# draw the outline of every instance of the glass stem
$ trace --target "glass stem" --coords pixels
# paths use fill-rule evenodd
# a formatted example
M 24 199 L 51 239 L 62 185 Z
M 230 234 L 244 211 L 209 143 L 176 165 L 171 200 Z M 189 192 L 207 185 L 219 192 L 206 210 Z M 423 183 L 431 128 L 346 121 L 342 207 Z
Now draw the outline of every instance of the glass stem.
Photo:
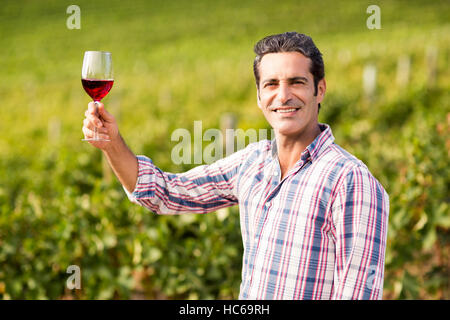
M 94 140 L 98 140 L 99 138 L 98 134 L 98 130 L 97 126 L 94 126 Z M 95 107 L 95 113 L 98 118 L 99 116 L 98 109 L 99 103 L 98 101 L 94 101 Z

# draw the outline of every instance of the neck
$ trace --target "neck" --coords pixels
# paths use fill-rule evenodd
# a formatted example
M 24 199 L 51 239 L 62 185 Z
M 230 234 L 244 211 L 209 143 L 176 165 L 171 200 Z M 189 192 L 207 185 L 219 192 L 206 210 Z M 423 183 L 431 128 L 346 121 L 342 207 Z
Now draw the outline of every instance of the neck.
M 293 136 L 289 136 L 278 134 L 276 137 L 277 150 L 280 167 L 283 179 L 286 174 L 295 164 L 300 158 L 302 153 L 314 140 L 321 132 L 318 123 L 311 130 L 307 130 L 301 134 Z

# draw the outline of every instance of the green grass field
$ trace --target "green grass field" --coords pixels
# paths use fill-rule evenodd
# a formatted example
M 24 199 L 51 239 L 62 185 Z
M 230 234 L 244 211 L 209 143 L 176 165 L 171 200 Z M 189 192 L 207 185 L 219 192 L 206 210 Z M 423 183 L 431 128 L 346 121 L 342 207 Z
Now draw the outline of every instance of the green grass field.
M 338 143 L 364 161 L 389 192 L 391 204 L 385 277 L 385 298 L 450 298 L 449 269 L 449 215 L 450 83 L 449 62 L 450 40 L 450 4 L 446 1 L 377 1 L 381 11 L 381 30 L 369 30 L 366 25 L 368 1 L 173 1 L 77 1 L 81 11 L 81 30 L 69 30 L 66 26 L 68 1 L 31 1 L 3 1 L 0 7 L 0 104 L 0 298 L 123 298 L 131 298 L 141 295 L 147 298 L 238 298 L 242 249 L 237 208 L 232 208 L 221 215 L 158 217 L 128 202 L 119 184 L 103 164 L 100 152 L 81 141 L 84 112 L 90 100 L 82 88 L 80 78 L 83 53 L 87 50 L 105 50 L 113 53 L 115 84 L 103 103 L 118 118 L 121 133 L 135 153 L 149 155 L 159 167 L 167 171 L 181 172 L 193 166 L 172 164 L 169 152 L 177 144 L 169 139 L 176 128 L 193 129 L 194 120 L 203 120 L 203 130 L 219 127 L 223 113 L 234 113 L 239 128 L 267 128 L 267 124 L 256 104 L 256 90 L 252 73 L 253 45 L 264 36 L 285 31 L 297 31 L 310 35 L 324 55 L 327 92 L 318 120 L 330 124 Z M 366 99 L 362 89 L 362 73 L 368 63 L 377 67 L 377 89 L 373 100 Z M 83 290 L 71 291 L 65 287 L 67 265 L 80 264 L 83 276 Z M 405 56 L 410 58 L 409 83 L 401 87 L 396 81 L 398 59 Z

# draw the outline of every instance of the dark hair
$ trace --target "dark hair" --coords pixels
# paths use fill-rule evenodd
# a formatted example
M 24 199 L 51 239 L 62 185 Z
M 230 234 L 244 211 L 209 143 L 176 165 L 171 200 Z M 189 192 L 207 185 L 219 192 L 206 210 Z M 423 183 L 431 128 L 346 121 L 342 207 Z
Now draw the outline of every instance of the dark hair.
M 299 52 L 311 60 L 310 71 L 313 76 L 315 92 L 314 95 L 317 95 L 318 86 L 318 82 L 323 79 L 325 74 L 324 69 L 324 64 L 321 53 L 314 43 L 311 37 L 304 34 L 300 34 L 296 32 L 285 32 L 285 33 L 268 36 L 257 42 L 253 49 L 256 54 L 256 56 L 254 60 L 253 69 L 257 87 L 259 91 L 260 74 L 259 73 L 259 65 L 263 56 L 269 53 L 292 52 Z M 318 107 L 320 111 L 320 103 Z

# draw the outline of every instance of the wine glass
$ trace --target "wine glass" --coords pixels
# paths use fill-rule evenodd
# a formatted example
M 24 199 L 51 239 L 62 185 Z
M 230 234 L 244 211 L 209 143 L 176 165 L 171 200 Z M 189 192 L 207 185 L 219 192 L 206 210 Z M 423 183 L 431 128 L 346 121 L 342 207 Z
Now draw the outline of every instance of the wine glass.
M 109 92 L 112 87 L 114 80 L 113 80 L 112 57 L 110 52 L 98 51 L 86 51 L 84 55 L 82 70 L 82 84 L 84 89 L 87 93 L 95 102 L 97 116 L 98 114 L 98 104 Z M 99 138 L 97 127 L 94 127 L 94 138 L 82 139 L 82 141 L 110 141 L 110 140 Z

